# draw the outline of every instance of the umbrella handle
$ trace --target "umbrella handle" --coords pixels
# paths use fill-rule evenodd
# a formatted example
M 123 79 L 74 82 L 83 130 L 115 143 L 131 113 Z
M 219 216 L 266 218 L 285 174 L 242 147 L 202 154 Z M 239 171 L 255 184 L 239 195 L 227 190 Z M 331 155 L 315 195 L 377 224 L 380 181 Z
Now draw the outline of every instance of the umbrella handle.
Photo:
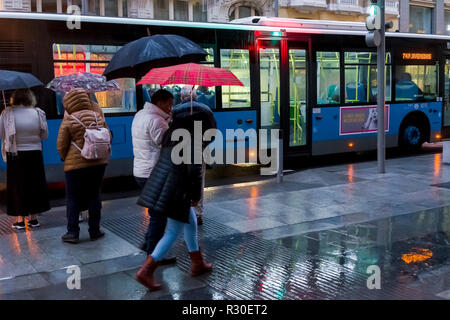
M 190 115 L 192 115 L 193 111 L 193 92 L 195 85 L 193 85 L 191 89 L 191 92 L 190 96 L 191 100 L 190 111 Z
M 6 101 L 5 97 L 4 90 L 2 90 L 3 99 L 5 110 L 7 106 L 6 105 Z

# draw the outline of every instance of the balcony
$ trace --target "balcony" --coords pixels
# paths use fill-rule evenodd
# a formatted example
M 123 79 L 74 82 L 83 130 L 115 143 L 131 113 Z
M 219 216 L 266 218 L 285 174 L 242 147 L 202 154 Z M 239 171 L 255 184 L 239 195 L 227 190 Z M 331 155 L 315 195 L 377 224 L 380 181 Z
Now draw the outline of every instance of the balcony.
M 335 1 L 329 3 L 328 8 L 328 10 L 333 11 L 337 13 L 348 14 L 355 14 L 360 13 L 358 14 L 364 13 L 364 8 L 360 5 L 359 0 L 333 0 Z
M 31 10 L 30 0 L 0 0 L 0 10 L 9 11 L 13 11 L 30 12 Z
M 386 15 L 393 15 L 398 16 L 399 14 L 399 1 L 391 0 L 386 0 L 385 3 L 385 11 Z
M 291 7 L 298 11 L 303 11 L 310 12 L 322 9 L 326 9 L 327 7 L 327 1 L 325 0 L 291 0 L 289 1 L 285 1 L 286 5 L 287 6 Z

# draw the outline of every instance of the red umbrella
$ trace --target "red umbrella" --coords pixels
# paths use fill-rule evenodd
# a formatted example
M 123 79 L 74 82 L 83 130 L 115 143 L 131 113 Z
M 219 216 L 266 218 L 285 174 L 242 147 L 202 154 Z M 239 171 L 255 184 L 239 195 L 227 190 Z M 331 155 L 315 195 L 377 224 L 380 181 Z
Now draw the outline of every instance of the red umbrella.
M 138 85 L 145 84 L 158 84 L 162 85 L 175 84 L 198 85 L 207 87 L 229 85 L 244 86 L 240 80 L 229 70 L 218 68 L 192 63 L 188 63 L 161 68 L 154 68 L 149 72 L 137 83 Z

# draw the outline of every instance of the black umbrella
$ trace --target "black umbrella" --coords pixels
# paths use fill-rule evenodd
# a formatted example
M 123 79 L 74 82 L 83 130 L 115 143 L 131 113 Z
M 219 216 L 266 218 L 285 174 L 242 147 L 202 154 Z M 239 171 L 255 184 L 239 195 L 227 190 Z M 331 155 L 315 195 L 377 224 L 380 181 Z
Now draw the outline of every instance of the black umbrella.
M 9 90 L 18 89 L 29 88 L 37 86 L 43 86 L 43 83 L 33 75 L 29 73 L 27 73 L 5 70 L 0 70 L 0 90 L 2 90 L 3 98 L 5 105 L 6 105 L 4 94 L 4 90 Z
M 191 106 L 191 102 L 188 102 L 175 106 L 172 111 L 172 115 L 173 121 L 177 121 L 182 120 L 182 121 L 190 117 L 194 120 L 202 121 L 202 126 L 204 131 L 211 129 L 216 129 L 217 127 L 216 121 L 214 117 L 213 113 L 207 105 L 194 101 Z
M 139 79 L 145 75 L 152 67 L 162 67 L 191 62 L 199 62 L 205 60 L 207 52 L 198 45 L 190 40 L 181 36 L 175 35 L 155 35 L 138 39 L 123 46 L 120 50 L 116 52 L 106 68 L 103 74 L 108 80 L 119 78 L 132 78 Z
M 0 70 L 0 90 L 8 90 L 25 88 L 29 88 L 37 86 L 43 85 L 43 83 L 33 75 L 29 73 L 27 73 L 5 70 Z

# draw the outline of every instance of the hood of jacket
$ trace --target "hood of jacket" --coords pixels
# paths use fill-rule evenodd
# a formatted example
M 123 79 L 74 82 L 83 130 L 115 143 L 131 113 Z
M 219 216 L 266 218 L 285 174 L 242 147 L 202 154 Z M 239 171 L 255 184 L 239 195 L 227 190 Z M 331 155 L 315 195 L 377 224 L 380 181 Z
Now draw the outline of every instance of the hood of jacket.
M 68 114 L 71 114 L 78 111 L 85 110 L 89 110 L 98 111 L 99 108 L 97 104 L 91 100 L 88 93 L 81 89 L 73 89 L 64 96 L 63 102 L 64 108 Z
M 146 102 L 143 108 L 149 111 L 150 114 L 158 115 L 160 117 L 167 121 L 167 120 L 171 118 L 171 114 L 168 114 L 161 109 L 157 106 L 149 102 Z

